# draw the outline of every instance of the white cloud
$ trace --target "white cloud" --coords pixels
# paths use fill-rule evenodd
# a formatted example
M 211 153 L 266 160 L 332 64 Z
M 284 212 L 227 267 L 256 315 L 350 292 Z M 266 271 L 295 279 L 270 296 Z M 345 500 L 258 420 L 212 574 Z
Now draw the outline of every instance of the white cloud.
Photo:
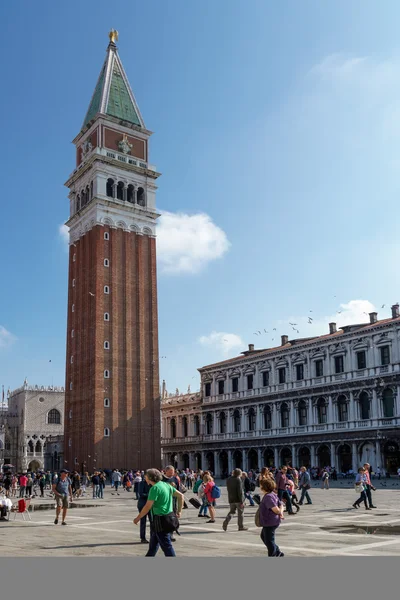
M 232 350 L 239 347 L 243 348 L 244 345 L 241 339 L 238 335 L 230 333 L 219 332 L 213 331 L 210 335 L 206 336 L 201 336 L 198 341 L 201 345 L 205 346 L 210 347 L 210 346 L 226 355 L 230 354 Z
M 63 224 L 59 226 L 58 231 L 61 238 L 64 244 L 68 247 L 69 241 L 69 228 L 65 225 Z
M 157 255 L 162 271 L 172 274 L 187 273 L 196 273 L 202 270 L 209 262 L 220 258 L 229 250 L 230 244 L 224 231 L 213 223 L 212 219 L 205 213 L 191 214 L 163 212 L 159 220 L 157 232 Z
M 17 339 L 15 335 L 14 335 L 2 326 L 0 324 L 0 348 L 4 348 L 9 346 Z
M 360 300 L 352 300 L 347 303 L 342 303 L 334 314 L 323 317 L 319 317 L 310 312 L 308 316 L 293 316 L 284 321 L 279 321 L 279 334 L 285 334 L 289 335 L 289 339 L 318 336 L 329 334 L 329 323 L 333 322 L 337 324 L 338 329 L 345 326 L 369 322 L 369 313 L 376 311 L 375 306 L 367 300 L 358 299 Z M 290 323 L 294 323 L 295 328 L 299 333 L 295 331 Z M 385 318 L 381 314 L 377 318 Z M 313 320 L 309 324 L 309 316 Z

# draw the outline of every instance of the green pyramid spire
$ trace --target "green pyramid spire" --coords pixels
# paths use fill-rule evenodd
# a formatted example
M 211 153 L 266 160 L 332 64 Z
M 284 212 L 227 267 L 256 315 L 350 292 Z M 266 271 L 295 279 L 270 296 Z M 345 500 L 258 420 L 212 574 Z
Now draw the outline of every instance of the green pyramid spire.
M 110 42 L 108 47 L 105 61 L 102 68 L 88 109 L 82 127 L 82 129 L 88 125 L 98 114 L 108 115 L 144 128 L 145 126 L 118 54 L 116 46 L 114 42 Z

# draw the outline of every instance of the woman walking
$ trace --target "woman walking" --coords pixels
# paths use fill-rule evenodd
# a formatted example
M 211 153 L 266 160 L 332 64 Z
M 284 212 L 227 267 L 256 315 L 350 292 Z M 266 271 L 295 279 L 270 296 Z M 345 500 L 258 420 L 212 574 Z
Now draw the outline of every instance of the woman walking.
M 204 486 L 204 494 L 206 499 L 205 503 L 209 510 L 211 519 L 206 522 L 209 523 L 215 523 L 215 501 L 212 496 L 212 491 L 215 485 L 213 478 L 209 473 L 206 473 L 203 478 Z
M 262 529 L 260 536 L 268 551 L 268 556 L 272 556 L 283 557 L 284 555 L 275 541 L 275 537 L 276 529 L 278 528 L 283 517 L 283 504 L 275 492 L 276 486 L 275 482 L 271 478 L 267 478 L 260 481 L 261 490 L 265 493 L 260 504 L 260 522 Z
M 208 512 L 208 502 L 206 496 L 205 498 L 204 490 L 205 486 L 204 482 L 200 481 L 200 485 L 198 487 L 197 492 L 199 500 L 201 504 L 199 511 L 198 517 L 208 517 L 207 510 Z
M 321 489 L 325 489 L 329 490 L 329 474 L 327 470 L 328 469 L 323 469 L 321 480 Z
M 367 510 L 371 510 L 368 505 L 367 501 L 366 486 L 366 478 L 365 469 L 362 467 L 360 467 L 356 476 L 355 485 L 356 492 L 360 493 L 359 499 L 353 504 L 353 508 L 358 509 L 361 503 L 364 502 L 365 508 Z

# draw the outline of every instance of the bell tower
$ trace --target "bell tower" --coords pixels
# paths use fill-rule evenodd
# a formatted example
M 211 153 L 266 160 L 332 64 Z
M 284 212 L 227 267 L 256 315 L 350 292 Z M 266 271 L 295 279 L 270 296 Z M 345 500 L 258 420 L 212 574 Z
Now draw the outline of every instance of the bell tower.
M 158 215 L 155 208 L 156 180 L 160 175 L 150 163 L 148 145 L 151 132 L 146 128 L 117 51 L 118 32 L 111 30 L 105 60 L 80 131 L 73 141 L 76 147 L 76 166 L 65 185 L 69 188 L 70 216 L 67 222 L 70 237 L 66 369 L 65 429 L 64 452 L 67 468 L 89 470 L 97 468 L 145 468 L 161 466 L 159 369 L 155 226 Z

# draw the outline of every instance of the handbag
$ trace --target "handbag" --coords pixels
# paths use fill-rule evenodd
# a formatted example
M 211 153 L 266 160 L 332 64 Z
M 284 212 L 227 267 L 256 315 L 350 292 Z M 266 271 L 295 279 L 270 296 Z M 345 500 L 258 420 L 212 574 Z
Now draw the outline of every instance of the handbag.
M 179 526 L 179 520 L 174 512 L 172 512 L 165 515 L 154 515 L 154 519 L 153 523 L 154 531 L 157 533 L 169 533 L 178 532 Z
M 262 525 L 260 519 L 260 508 L 258 507 L 256 512 L 255 515 L 254 519 L 256 527 L 262 527 Z
M 364 485 L 361 483 L 357 484 L 355 484 L 355 489 L 356 493 L 362 493 L 364 490 Z

